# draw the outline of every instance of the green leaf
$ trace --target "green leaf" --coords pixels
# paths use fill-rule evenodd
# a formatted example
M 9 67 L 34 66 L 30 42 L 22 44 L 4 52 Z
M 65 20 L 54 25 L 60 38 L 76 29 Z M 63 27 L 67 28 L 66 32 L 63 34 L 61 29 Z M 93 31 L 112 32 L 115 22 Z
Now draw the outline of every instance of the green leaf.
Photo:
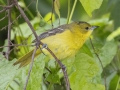
M 14 78 L 19 71 L 18 68 L 18 66 L 13 66 L 14 61 L 15 59 L 11 61 L 9 61 L 6 59 L 1 55 L 0 56 L 0 90 L 7 90 L 8 89 L 10 84 L 14 79 Z
M 90 17 L 92 16 L 92 12 L 96 9 L 99 9 L 103 1 L 104 0 L 80 0 L 81 3 L 87 13 Z
M 114 77 L 113 78 L 110 83 L 110 87 L 109 90 L 119 90 L 118 85 L 119 87 L 120 76 L 116 73 Z
M 32 34 L 32 30 L 31 32 L 30 28 L 27 23 L 23 23 L 18 26 L 13 28 L 15 29 L 12 31 L 15 31 L 11 33 L 12 35 L 10 36 L 12 36 L 11 40 L 16 39 L 14 38 L 16 34 L 16 36 L 21 36 L 25 38 L 27 37 L 28 39 L 28 36 Z M 32 25 L 34 28 L 35 29 L 39 27 L 39 25 L 40 19 L 36 17 L 35 19 L 34 17 L 34 19 L 30 21 Z
M 110 34 L 109 35 L 107 38 L 107 42 L 108 41 L 115 39 L 117 37 L 119 37 L 120 33 L 120 27 L 115 30 Z
M 20 36 L 16 36 L 16 42 L 19 44 L 21 44 L 21 43 L 22 41 L 23 43 L 22 44 L 25 45 L 25 46 L 18 46 L 15 51 L 16 55 L 20 57 L 24 55 L 28 52 L 29 52 L 30 48 L 31 47 L 27 47 L 26 45 L 32 43 L 31 42 L 31 37 L 29 37 L 26 41 L 25 39 L 25 38 Z M 25 40 L 24 43 L 23 41 L 24 39 Z
M 92 57 L 93 57 L 92 52 L 91 52 L 89 47 L 85 44 L 84 44 L 80 50 L 80 52 L 85 53 Z
M 45 61 L 44 58 L 45 60 L 45 55 L 41 54 L 43 55 L 39 55 L 35 60 L 34 63 L 31 74 L 29 80 L 27 88 L 27 90 L 41 90 L 42 78 L 43 73 L 45 65 Z
M 59 77 L 57 73 L 51 73 L 53 74 L 49 74 L 46 79 L 47 81 L 51 83 L 55 83 L 59 84 L 60 82 Z
M 117 43 L 114 42 L 116 41 L 108 41 L 110 42 L 106 42 L 104 46 L 102 47 L 98 53 L 99 56 L 101 61 L 102 61 L 102 63 L 104 67 L 110 63 L 113 59 L 113 58 L 115 55 L 117 51 Z M 98 63 L 100 63 L 99 61 Z
M 110 19 L 111 20 L 115 21 L 114 22 L 114 26 L 116 30 L 120 25 L 120 19 L 119 21 L 120 15 L 120 11 L 119 13 L 120 9 L 119 7 L 120 3 L 120 0 L 117 0 L 117 1 L 112 11 L 111 10 Z
M 79 53 L 76 57 L 75 62 L 73 64 L 74 68 L 74 72 L 69 76 L 71 77 L 69 77 L 72 90 L 105 90 L 105 89 L 104 85 L 100 84 L 100 77 L 99 72 L 100 68 L 99 68 L 97 63 L 96 63 L 94 59 L 86 54 L 82 53 Z

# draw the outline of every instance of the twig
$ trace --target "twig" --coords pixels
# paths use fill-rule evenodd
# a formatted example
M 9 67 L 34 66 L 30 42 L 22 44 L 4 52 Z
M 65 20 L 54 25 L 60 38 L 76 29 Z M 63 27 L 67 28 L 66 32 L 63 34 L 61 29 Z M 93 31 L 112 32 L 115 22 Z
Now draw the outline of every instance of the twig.
M 4 17 L 0 19 L 0 21 L 4 20 L 7 16 L 8 18 L 8 15 L 5 15 Z
M 7 35 L 8 42 L 8 46 L 10 45 L 11 32 L 11 21 L 12 23 L 11 14 L 11 9 L 9 7 L 8 14 L 8 37 Z M 10 47 L 9 47 L 7 47 L 7 51 L 6 56 L 7 60 L 9 60 L 9 56 L 10 52 L 9 54 Z M 8 4 L 8 7 L 11 3 L 11 0 L 7 0 Z
M 1 12 L 2 12 L 8 9 L 14 5 L 13 3 L 12 5 L 8 6 L 3 6 L 7 9 L 4 10 L 4 9 L 0 11 Z M 12 24 L 22 16 L 20 15 L 22 14 L 18 15 L 16 19 L 11 22 L 11 24 Z M 9 26 L 8 25 L 4 26 L 4 27 L 0 29 L 1 31 L 7 28 Z M 26 7 L 29 7 L 32 3 L 34 1 L 36 0 L 31 0 L 33 1 Z M 25 8 L 24 11 L 26 10 Z M 2 19 L 3 19 L 3 18 L 2 17 Z
M 0 46 L 0 48 L 8 47 L 15 46 L 15 47 L 20 46 L 36 46 L 34 45 L 28 45 L 18 44 L 14 44 L 12 45 L 4 46 Z
M 70 0 L 68 0 L 68 8 L 67 19 L 67 25 L 69 22 L 70 12 L 71 6 L 70 8 L 71 4 Z
M 3 57 L 0 57 L 0 60 L 4 60 L 2 59 L 5 58 L 5 52 L 0 52 L 1 55 L 2 53 Z
M 107 90 L 106 78 L 106 74 L 104 70 L 104 67 L 101 60 L 100 59 L 100 58 L 96 51 L 92 42 L 92 39 L 90 37 L 90 42 L 94 51 L 94 52 L 98 59 L 102 68 L 104 76 L 105 88 L 105 90 Z
M 67 23 L 69 23 L 70 22 L 73 15 L 74 10 L 78 0 L 74 0 L 74 4 L 73 5 L 72 10 L 68 18 Z
M 18 4 L 17 0 L 12 0 L 16 3 L 15 4 L 18 8 L 22 16 L 32 31 L 35 37 L 37 42 L 38 42 L 38 46 L 40 43 L 39 39 L 33 27 L 32 26 L 32 25 L 27 17 L 24 12 Z
M 12 8 L 14 5 L 14 4 L 9 5 L 8 3 L 8 6 L 4 6 L 0 5 L 0 6 L 4 8 L 0 11 L 0 13 L 1 13 L 7 10 L 8 9 Z
M 11 25 L 22 16 L 20 15 L 22 14 L 18 15 L 16 19 L 11 22 L 10 25 Z M 1 30 L 0 28 L 1 31 L 7 28 L 9 26 L 8 25 L 4 26 Z
M 13 3 L 10 5 L 6 6 L 0 5 L 0 7 L 2 7 L 6 9 L 8 9 L 14 6 L 14 3 Z
M 52 27 L 53 29 L 53 25 L 52 18 L 53 14 L 54 10 L 53 12 L 54 8 L 54 0 L 52 0 L 53 6 L 52 7 L 52 11 L 51 18 L 50 18 Z
M 24 90 L 26 90 L 28 82 L 31 72 L 33 66 L 34 58 L 37 48 L 35 48 L 32 55 L 32 59 L 29 70 L 28 75 L 26 79 L 26 84 L 25 82 Z

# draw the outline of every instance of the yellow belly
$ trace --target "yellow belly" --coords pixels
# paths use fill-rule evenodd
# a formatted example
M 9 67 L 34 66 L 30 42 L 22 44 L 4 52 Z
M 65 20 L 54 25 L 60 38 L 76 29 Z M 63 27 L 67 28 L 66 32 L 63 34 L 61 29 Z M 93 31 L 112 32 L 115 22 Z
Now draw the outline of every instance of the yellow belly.
M 41 40 L 44 44 L 48 44 L 47 45 L 57 57 L 57 58 L 61 60 L 62 59 L 64 59 L 71 56 L 76 55 L 74 54 L 78 51 L 79 47 L 76 46 L 76 44 L 73 39 L 73 35 L 71 31 L 69 30 L 67 30 L 63 33 L 52 36 L 49 36 L 49 37 L 42 40 Z M 50 53 L 45 49 L 41 50 L 47 55 L 51 57 L 52 57 Z

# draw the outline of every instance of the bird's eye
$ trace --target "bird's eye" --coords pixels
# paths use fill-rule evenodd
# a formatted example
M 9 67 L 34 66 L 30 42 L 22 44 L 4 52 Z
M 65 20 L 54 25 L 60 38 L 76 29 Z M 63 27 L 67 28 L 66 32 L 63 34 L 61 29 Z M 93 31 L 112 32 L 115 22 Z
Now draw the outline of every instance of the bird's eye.
M 90 27 L 85 27 L 86 30 L 90 29 L 88 28 Z

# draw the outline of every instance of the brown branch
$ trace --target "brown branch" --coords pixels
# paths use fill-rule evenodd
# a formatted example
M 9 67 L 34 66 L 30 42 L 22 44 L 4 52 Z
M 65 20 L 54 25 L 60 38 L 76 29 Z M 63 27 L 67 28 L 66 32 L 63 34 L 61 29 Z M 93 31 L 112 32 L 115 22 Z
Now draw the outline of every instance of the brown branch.
M 40 43 L 39 39 L 33 27 L 32 26 L 32 25 L 27 17 L 24 12 L 18 4 L 17 0 L 13 0 L 15 4 L 18 8 L 22 16 L 32 31 L 35 37 L 37 42 L 38 42 L 38 46 Z
M 35 48 L 32 55 L 32 59 L 29 70 L 28 75 L 26 79 L 26 84 L 25 82 L 24 90 L 26 90 L 29 78 L 32 70 L 34 59 L 34 58 L 37 48 Z
M 11 25 L 12 27 L 11 22 L 12 22 L 11 15 L 11 9 L 9 7 L 8 14 L 8 37 L 7 35 L 8 42 L 8 46 L 10 45 L 11 33 Z M 8 47 L 7 47 L 7 51 L 6 56 L 7 60 L 9 60 L 9 56 L 10 52 L 9 54 L 10 47 Z M 11 4 L 11 0 L 7 0 L 8 6 Z
M 1 21 L 8 17 L 8 15 L 5 15 L 4 17 L 0 19 L 0 21 Z
M 100 59 L 99 55 L 98 55 L 92 42 L 92 39 L 90 37 L 90 42 L 94 51 L 94 52 L 98 59 L 102 68 L 104 76 L 105 88 L 105 90 L 107 90 L 106 77 L 106 72 L 104 71 L 104 67 L 101 60 Z
M 1 13 L 7 10 L 7 9 L 11 9 L 14 5 L 14 4 L 9 5 L 8 3 L 8 6 L 6 6 L 0 5 L 0 6 L 4 8 L 0 11 L 0 13 Z
M 0 14 L 1 13 L 7 10 L 7 8 L 0 10 Z
M 53 6 L 52 5 L 52 10 L 51 19 L 50 17 L 52 28 L 53 28 L 52 15 L 53 17 L 54 9 L 54 0 L 52 0 Z
M 18 17 L 9 24 L 11 25 L 22 16 L 20 15 L 22 14 L 18 15 Z M 4 26 L 1 30 L 0 28 L 1 31 L 7 28 L 9 26 L 8 25 Z
M 36 46 L 34 45 L 28 45 L 18 44 L 14 44 L 12 45 L 4 46 L 0 46 L 0 48 L 9 47 L 16 46 L 14 47 L 21 46 Z
M 11 24 L 12 24 L 22 16 L 20 15 L 22 14 L 18 15 L 16 19 L 11 22 Z M 13 3 L 12 5 L 8 6 L 3 6 L 7 9 L 8 9 L 14 5 Z M 7 28 L 9 26 L 7 25 L 2 28 L 0 30 L 1 31 Z M 32 0 L 32 2 L 26 7 L 29 7 L 33 2 L 34 1 L 36 0 Z M 4 8 L 3 11 L 5 11 Z M 26 10 L 25 8 L 24 11 Z M 2 10 L 1 9 L 1 11 L 2 11 Z M 2 17 L 2 19 L 3 19 L 3 18 Z M 1 21 L 1 20 L 0 19 L 0 21 Z

